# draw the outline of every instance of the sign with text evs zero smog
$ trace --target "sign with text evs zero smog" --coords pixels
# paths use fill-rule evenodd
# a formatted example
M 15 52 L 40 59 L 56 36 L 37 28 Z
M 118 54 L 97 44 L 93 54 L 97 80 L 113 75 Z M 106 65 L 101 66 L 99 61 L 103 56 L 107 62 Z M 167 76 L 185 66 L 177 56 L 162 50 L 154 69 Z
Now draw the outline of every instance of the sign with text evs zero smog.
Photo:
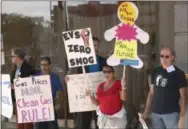
M 76 112 L 92 111 L 96 110 L 96 106 L 92 103 L 89 96 L 86 96 L 85 81 L 84 74 L 76 74 L 72 75 L 68 75 L 69 79 L 68 84 L 67 82 L 68 94 L 69 106 L 69 110 L 71 113 Z M 105 81 L 105 78 L 102 72 L 96 72 L 94 73 L 87 73 L 88 79 L 88 87 L 93 95 L 95 95 L 97 91 L 99 84 Z
M 10 119 L 12 117 L 13 113 L 13 109 L 12 98 L 11 94 L 10 79 L 10 75 L 6 74 L 2 74 L 1 77 L 2 77 L 1 80 L 1 87 L 2 91 L 1 94 L 2 92 L 1 97 L 1 101 L 2 107 L 1 114 L 6 117 Z
M 92 38 L 91 29 L 89 28 L 84 28 L 86 29 L 82 29 L 74 30 L 70 31 L 62 32 L 62 36 L 64 41 L 65 49 L 67 54 L 68 64 L 70 68 L 72 67 L 76 67 L 89 65 L 96 64 L 96 57 L 93 42 Z
M 54 111 L 52 95 L 51 87 L 50 76 L 48 75 L 44 75 L 46 76 L 40 76 L 23 78 L 19 78 L 14 80 L 14 84 L 16 99 L 18 119 L 18 123 L 38 122 L 45 121 L 53 121 L 54 119 Z

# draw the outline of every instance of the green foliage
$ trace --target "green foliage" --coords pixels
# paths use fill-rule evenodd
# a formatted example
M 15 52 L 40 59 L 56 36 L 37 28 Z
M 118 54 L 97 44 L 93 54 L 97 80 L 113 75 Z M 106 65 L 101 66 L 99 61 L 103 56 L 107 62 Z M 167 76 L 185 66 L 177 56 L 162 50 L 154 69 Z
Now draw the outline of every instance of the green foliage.
M 2 13 L 4 14 L 1 14 L 1 31 L 3 35 L 5 50 L 7 48 L 17 47 L 21 47 L 27 45 L 32 42 L 32 37 L 33 29 L 36 25 L 32 19 L 32 17 L 25 16 L 13 13 L 11 14 Z

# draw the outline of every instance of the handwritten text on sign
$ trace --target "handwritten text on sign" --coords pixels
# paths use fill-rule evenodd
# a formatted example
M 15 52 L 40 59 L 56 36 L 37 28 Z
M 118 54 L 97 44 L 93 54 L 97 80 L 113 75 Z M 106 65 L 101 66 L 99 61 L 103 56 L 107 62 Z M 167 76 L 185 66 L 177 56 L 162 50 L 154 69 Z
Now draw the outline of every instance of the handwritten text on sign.
M 123 2 L 123 4 L 122 2 L 118 8 L 117 14 L 119 18 L 123 23 L 133 25 L 137 16 L 136 8 L 132 3 L 128 2 Z
M 50 77 L 47 75 L 43 76 L 39 76 L 35 77 L 23 78 L 16 79 L 15 78 L 14 83 L 16 98 L 17 109 L 18 119 L 18 123 L 38 122 L 43 121 L 50 121 L 54 120 L 54 111 L 52 95 L 51 88 Z
M 63 38 L 66 51 L 68 60 L 68 63 L 69 67 L 73 67 L 84 66 L 94 64 L 96 64 L 96 58 L 93 44 L 91 31 L 90 28 L 86 28 L 86 29 L 75 30 L 71 31 L 63 32 L 62 35 Z
M 11 94 L 10 79 L 10 75 L 6 74 L 2 74 L 1 77 L 2 75 L 1 81 L 1 85 L 2 93 L 1 98 L 2 110 L 1 114 L 6 117 L 9 118 L 11 118 L 13 113 L 13 109 L 12 100 Z
M 70 78 L 67 84 L 68 84 L 68 90 L 69 108 L 70 112 L 77 112 L 92 111 L 96 110 L 96 106 L 93 104 L 92 103 L 89 97 L 89 96 L 84 95 L 86 94 L 86 91 L 85 82 L 86 84 L 85 80 L 87 80 L 89 89 L 91 90 L 93 96 L 97 91 L 98 85 L 103 82 L 105 81 L 105 80 L 104 76 L 102 72 L 98 72 L 94 73 L 89 73 L 85 75 L 88 76 L 87 79 L 85 78 L 83 74 L 71 75 L 69 75 L 69 79 Z
M 115 53 L 115 56 L 120 59 L 127 59 L 136 60 L 137 56 L 137 41 L 135 40 L 128 41 L 128 40 L 123 41 L 121 40 L 117 40 L 115 44 L 115 51 L 114 49 Z

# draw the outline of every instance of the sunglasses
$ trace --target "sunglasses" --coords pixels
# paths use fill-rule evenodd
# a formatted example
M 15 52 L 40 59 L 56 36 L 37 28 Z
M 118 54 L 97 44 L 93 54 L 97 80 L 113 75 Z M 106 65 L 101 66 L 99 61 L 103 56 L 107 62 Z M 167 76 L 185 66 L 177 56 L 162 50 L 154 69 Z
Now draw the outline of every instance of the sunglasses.
M 169 59 L 171 57 L 168 55 L 162 55 L 159 57 Z
M 113 71 L 103 71 L 104 74 L 108 73 L 108 74 L 112 72 Z

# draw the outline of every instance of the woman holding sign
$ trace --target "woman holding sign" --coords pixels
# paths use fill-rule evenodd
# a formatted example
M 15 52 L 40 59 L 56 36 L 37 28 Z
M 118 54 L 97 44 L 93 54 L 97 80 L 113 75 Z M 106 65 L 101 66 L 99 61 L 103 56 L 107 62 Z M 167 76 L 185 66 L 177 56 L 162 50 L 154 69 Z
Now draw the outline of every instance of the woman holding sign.
M 106 82 L 101 83 L 98 88 L 97 93 L 97 98 L 94 98 L 90 93 L 90 91 L 87 92 L 87 96 L 88 95 L 90 94 L 90 98 L 93 103 L 98 106 L 97 112 L 98 118 L 98 123 L 97 123 L 100 129 L 109 128 L 107 129 L 116 128 L 125 128 L 127 123 L 126 121 L 126 117 L 125 113 L 126 113 L 125 109 L 124 109 L 122 101 L 125 101 L 126 99 L 125 82 L 125 78 L 124 78 L 120 81 L 115 79 L 115 72 L 113 67 L 106 65 L 103 68 L 103 72 L 106 79 Z

